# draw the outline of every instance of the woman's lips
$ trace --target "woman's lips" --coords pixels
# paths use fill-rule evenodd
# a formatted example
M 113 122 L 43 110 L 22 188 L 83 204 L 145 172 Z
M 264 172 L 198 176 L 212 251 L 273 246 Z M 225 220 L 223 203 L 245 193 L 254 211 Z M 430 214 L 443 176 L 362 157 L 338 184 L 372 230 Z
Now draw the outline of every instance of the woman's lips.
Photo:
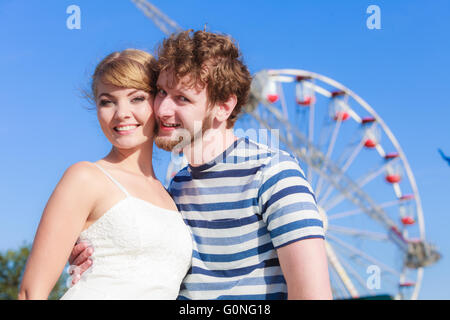
M 140 125 L 123 125 L 125 126 L 120 126 L 114 127 L 114 131 L 120 135 L 128 135 L 133 133 L 139 126 Z

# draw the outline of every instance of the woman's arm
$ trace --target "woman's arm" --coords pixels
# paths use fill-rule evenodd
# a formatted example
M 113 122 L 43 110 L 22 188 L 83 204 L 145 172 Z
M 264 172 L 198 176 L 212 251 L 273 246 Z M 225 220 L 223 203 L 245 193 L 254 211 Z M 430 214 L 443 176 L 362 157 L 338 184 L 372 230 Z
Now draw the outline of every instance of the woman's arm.
M 51 196 L 45 208 L 34 240 L 33 245 L 26 267 L 20 288 L 18 299 L 47 299 L 49 294 L 56 283 L 63 270 L 74 244 L 82 230 L 88 217 L 94 206 L 96 199 L 94 172 L 91 164 L 87 162 L 79 162 L 67 169 Z
M 278 249 L 277 252 L 282 270 L 287 284 L 288 294 L 288 299 L 302 299 L 317 300 L 332 299 L 328 270 L 327 258 L 323 239 L 317 238 L 312 238 L 291 243 Z

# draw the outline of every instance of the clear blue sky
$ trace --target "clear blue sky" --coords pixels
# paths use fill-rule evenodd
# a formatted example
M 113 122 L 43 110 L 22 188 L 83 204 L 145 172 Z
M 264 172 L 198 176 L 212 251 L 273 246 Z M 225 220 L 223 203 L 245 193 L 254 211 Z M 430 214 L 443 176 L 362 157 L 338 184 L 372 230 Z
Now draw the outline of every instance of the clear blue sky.
M 450 242 L 448 234 L 450 211 L 446 203 L 450 194 L 450 168 L 436 152 L 439 146 L 450 156 L 449 102 L 450 82 L 448 76 L 450 69 L 450 3 L 445 0 L 423 1 L 365 1 L 361 0 L 343 1 L 236 1 L 172 1 L 152 0 L 154 4 L 184 28 L 202 29 L 206 23 L 209 30 L 230 34 L 237 40 L 252 73 L 269 68 L 294 68 L 310 70 L 333 78 L 351 89 L 370 103 L 387 124 L 400 143 L 408 158 L 418 184 L 424 210 L 427 238 L 439 246 L 443 258 L 438 264 L 426 269 L 420 299 L 450 299 Z M 25 241 L 31 242 L 47 200 L 65 169 L 75 162 L 83 160 L 94 161 L 105 155 L 110 148 L 97 124 L 95 113 L 83 109 L 87 104 L 80 96 L 80 90 L 88 86 L 89 77 L 97 63 L 108 53 L 130 47 L 152 51 L 165 35 L 128 0 L 70 0 L 46 1 L 0 0 L 0 88 L 2 123 L 0 127 L 1 144 L 0 171 L 0 251 L 16 248 Z M 381 8 L 381 30 L 369 30 L 366 26 L 366 8 L 373 3 Z M 81 8 L 81 30 L 66 29 L 66 8 L 73 3 Z M 168 156 L 159 150 L 155 155 L 154 164 L 160 178 L 164 177 Z

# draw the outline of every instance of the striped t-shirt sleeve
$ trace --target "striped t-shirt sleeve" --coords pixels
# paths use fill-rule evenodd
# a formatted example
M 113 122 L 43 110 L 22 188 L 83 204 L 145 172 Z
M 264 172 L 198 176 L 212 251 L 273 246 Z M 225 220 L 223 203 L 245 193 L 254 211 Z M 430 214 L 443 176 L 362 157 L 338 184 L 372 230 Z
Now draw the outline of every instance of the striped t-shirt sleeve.
M 304 174 L 297 161 L 288 154 L 280 153 L 266 164 L 262 173 L 262 180 L 258 195 L 258 199 L 263 219 L 271 236 L 274 247 L 278 248 L 296 241 L 311 238 L 324 238 L 323 222 L 318 211 L 315 197 L 309 184 L 305 178 Z

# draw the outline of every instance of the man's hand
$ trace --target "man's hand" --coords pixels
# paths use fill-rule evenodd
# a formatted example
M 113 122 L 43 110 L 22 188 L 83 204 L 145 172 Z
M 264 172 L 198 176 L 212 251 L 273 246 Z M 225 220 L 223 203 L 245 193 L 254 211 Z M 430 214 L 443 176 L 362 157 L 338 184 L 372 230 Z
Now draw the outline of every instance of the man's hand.
M 69 258 L 69 263 L 71 266 L 69 272 L 72 277 L 72 285 L 76 284 L 79 280 L 84 272 L 91 266 L 93 262 L 89 258 L 93 253 L 93 249 L 88 243 L 84 242 L 80 242 L 75 245 L 73 249 Z

